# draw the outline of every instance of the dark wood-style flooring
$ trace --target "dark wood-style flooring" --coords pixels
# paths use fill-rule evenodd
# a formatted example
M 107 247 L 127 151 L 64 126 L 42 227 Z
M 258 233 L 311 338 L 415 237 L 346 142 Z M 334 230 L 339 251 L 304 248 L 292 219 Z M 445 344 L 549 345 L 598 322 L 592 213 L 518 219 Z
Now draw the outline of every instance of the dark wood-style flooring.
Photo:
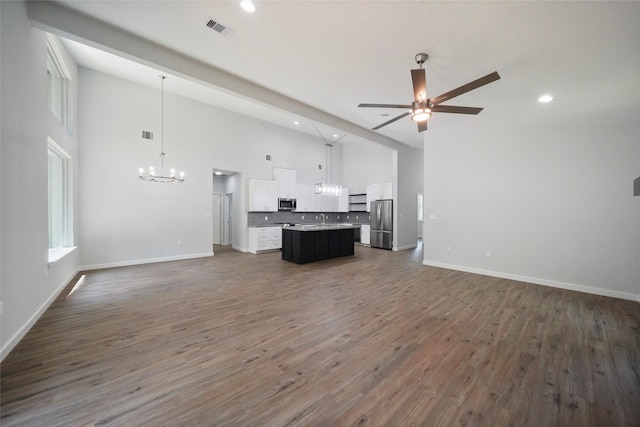
M 72 282 L 1 365 L 1 426 L 360 426 L 640 426 L 640 303 L 424 266 L 420 249 L 395 252 L 356 246 L 356 256 L 303 265 L 281 261 L 279 251 L 256 256 L 227 250 L 209 258 L 83 272 Z

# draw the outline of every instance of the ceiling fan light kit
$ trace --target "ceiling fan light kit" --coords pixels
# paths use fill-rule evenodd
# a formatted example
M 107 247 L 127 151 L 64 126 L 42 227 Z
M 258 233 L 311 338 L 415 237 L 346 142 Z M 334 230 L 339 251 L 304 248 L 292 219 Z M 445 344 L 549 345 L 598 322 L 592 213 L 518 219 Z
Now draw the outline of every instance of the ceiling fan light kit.
M 501 78 L 498 73 L 494 72 L 450 91 L 433 98 L 427 98 L 426 87 L 426 72 L 423 67 L 424 62 L 428 59 L 427 53 L 418 53 L 415 57 L 416 62 L 420 67 L 417 69 L 412 69 L 411 72 L 414 94 L 414 101 L 410 104 L 406 105 L 402 104 L 372 104 L 362 103 L 357 106 L 363 108 L 396 108 L 407 109 L 408 111 L 381 124 L 371 129 L 377 130 L 398 120 L 406 116 L 410 115 L 412 120 L 416 122 L 420 133 L 427 130 L 427 121 L 431 116 L 433 112 L 464 114 L 478 115 L 484 108 L 476 107 L 468 107 L 445 105 L 440 104 L 446 101 L 499 79 Z
M 411 119 L 416 122 L 420 122 L 430 119 L 432 111 L 431 110 L 426 103 L 413 102 L 412 107 Z

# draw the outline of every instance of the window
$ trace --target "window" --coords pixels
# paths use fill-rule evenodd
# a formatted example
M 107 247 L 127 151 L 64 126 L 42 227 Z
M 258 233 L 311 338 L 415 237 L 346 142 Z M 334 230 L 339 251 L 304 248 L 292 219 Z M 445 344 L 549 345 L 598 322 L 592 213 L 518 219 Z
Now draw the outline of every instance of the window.
M 418 221 L 423 221 L 424 205 L 424 199 L 423 194 L 418 194 L 417 197 L 417 215 Z
M 68 92 L 70 76 L 64 63 L 61 58 L 60 49 L 56 40 L 53 36 L 48 35 L 47 40 L 47 73 L 48 95 L 48 105 L 50 110 L 58 120 L 67 130 L 71 129 L 68 111 L 69 111 L 68 104 L 69 97 Z
M 73 245 L 72 206 L 72 159 L 62 148 L 49 138 L 48 145 L 48 223 L 49 245 L 49 258 L 50 262 L 58 258 L 66 253 L 65 248 L 69 248 Z

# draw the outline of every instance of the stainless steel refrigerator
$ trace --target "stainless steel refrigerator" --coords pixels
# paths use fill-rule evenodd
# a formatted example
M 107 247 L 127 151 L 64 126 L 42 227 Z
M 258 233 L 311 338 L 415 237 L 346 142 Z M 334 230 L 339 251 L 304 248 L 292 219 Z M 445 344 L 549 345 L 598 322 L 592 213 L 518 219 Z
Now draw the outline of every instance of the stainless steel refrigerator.
M 370 234 L 370 246 L 373 247 L 387 249 L 392 249 L 393 233 L 393 200 L 389 199 L 390 200 L 380 200 L 372 201 L 370 207 L 370 223 L 371 227 Z

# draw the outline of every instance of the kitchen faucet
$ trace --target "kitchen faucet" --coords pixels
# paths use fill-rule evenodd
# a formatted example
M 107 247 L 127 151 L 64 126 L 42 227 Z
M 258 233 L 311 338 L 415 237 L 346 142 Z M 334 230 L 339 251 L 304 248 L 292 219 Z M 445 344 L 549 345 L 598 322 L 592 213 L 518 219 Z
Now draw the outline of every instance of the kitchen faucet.
M 322 219 L 322 223 L 324 226 L 325 222 L 325 214 L 323 213 L 320 214 Z

